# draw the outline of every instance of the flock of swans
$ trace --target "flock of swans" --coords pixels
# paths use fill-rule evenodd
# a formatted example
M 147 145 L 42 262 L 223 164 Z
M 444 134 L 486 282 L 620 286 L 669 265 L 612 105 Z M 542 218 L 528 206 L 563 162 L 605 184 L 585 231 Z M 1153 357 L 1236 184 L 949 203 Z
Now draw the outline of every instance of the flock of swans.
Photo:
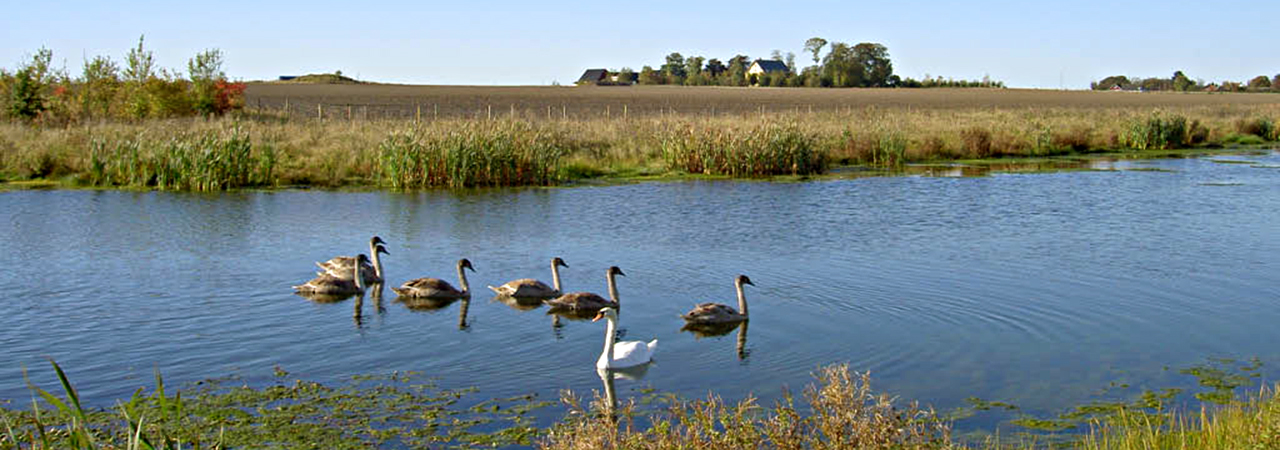
M 606 272 L 609 299 L 590 292 L 562 292 L 559 267 L 568 267 L 564 260 L 556 256 L 551 261 L 553 287 L 532 278 L 517 279 L 498 286 L 487 286 L 501 298 L 511 299 L 522 304 L 547 305 L 550 313 L 582 318 L 591 317 L 593 322 L 603 319 L 607 321 L 604 348 L 595 365 L 600 370 L 625 369 L 649 364 L 657 347 L 657 341 L 615 341 L 620 308 L 616 277 L 626 275 L 616 266 L 609 267 Z M 362 295 L 367 286 L 385 281 L 380 254 L 389 254 L 382 239 L 376 235 L 369 240 L 369 255 L 341 256 L 315 264 L 320 268 L 315 279 L 293 287 L 297 294 L 309 297 L 329 297 Z M 702 303 L 680 316 L 686 323 L 686 327 L 712 329 L 742 325 L 745 333 L 745 323 L 749 318 L 743 285 L 755 285 L 745 274 L 735 278 L 738 308 L 718 303 Z M 440 278 L 424 277 L 411 280 L 391 289 L 401 298 L 410 300 L 447 301 L 470 298 L 471 293 L 465 270 L 475 271 L 470 261 L 464 258 L 458 261 L 456 267 L 460 289 Z

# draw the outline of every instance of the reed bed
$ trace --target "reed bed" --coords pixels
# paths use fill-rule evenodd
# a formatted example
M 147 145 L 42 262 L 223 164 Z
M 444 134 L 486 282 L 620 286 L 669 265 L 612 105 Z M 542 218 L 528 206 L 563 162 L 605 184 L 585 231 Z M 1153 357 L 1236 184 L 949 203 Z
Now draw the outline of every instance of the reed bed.
M 270 145 L 260 145 L 256 148 L 240 128 L 232 128 L 223 132 L 184 133 L 159 139 L 151 139 L 145 135 L 109 138 L 97 137 L 90 141 L 86 179 L 89 184 L 98 186 L 152 187 L 163 190 L 214 191 L 236 188 L 269 185 L 277 156 Z
M 395 189 L 446 187 L 550 185 L 581 178 L 693 174 L 733 177 L 822 174 L 832 165 L 858 165 L 893 168 L 909 164 L 1005 158 L 1039 158 L 1104 152 L 1124 157 L 1168 154 L 1169 149 L 1272 145 L 1280 137 L 1275 124 L 1280 115 L 1280 104 L 1244 104 L 1161 108 L 904 109 L 871 107 L 835 112 L 796 112 L 710 116 L 680 115 L 570 120 L 485 119 L 475 120 L 338 120 L 292 119 L 271 115 L 244 115 L 238 118 L 157 120 L 133 123 L 96 123 L 54 128 L 0 123 L 0 180 L 49 179 L 74 184 L 208 190 L 258 186 L 374 186 Z
M 824 173 L 827 163 L 827 154 L 818 148 L 816 137 L 803 131 L 794 123 L 765 124 L 743 129 L 710 127 L 704 124 L 690 124 L 660 137 L 660 144 L 668 169 L 698 174 L 725 175 L 732 177 L 759 177 L 777 175 L 808 175 Z
M 452 187 L 548 185 L 555 181 L 561 157 L 569 150 L 557 131 L 535 126 L 525 122 L 503 121 L 499 122 L 464 122 L 452 127 L 418 128 L 392 132 L 378 144 L 378 161 L 376 177 L 380 185 L 400 189 L 435 187 Z

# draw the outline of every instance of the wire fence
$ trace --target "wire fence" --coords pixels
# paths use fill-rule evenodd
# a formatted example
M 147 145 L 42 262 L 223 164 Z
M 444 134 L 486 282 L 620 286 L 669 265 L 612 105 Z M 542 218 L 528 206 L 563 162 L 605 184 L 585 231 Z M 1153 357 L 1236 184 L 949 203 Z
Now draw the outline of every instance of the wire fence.
M 356 121 L 395 120 L 430 121 L 439 120 L 504 120 L 513 119 L 530 121 L 545 120 L 584 120 L 615 119 L 620 120 L 677 117 L 735 117 L 739 118 L 783 114 L 791 115 L 833 113 L 851 114 L 860 109 L 848 105 L 842 106 L 803 104 L 737 105 L 728 109 L 711 105 L 635 105 L 628 103 L 560 103 L 556 104 L 520 103 L 496 104 L 460 103 L 407 103 L 399 102 L 377 103 L 353 103 L 284 98 L 252 101 L 247 107 L 252 113 L 280 116 L 291 119 L 334 120 Z

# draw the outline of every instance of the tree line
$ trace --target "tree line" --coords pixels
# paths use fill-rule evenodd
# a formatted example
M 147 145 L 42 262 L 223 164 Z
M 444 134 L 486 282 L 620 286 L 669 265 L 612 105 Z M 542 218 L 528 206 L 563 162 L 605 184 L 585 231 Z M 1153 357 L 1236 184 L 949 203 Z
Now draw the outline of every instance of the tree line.
M 59 69 L 52 66 L 53 52 L 42 47 L 13 72 L 0 68 L 0 92 L 6 96 L 0 115 L 11 120 L 54 122 L 65 122 L 107 119 L 129 119 L 162 118 L 202 115 L 220 115 L 243 106 L 244 83 L 229 82 L 222 69 L 223 53 L 217 49 L 206 50 L 189 59 L 186 74 L 156 67 L 153 52 L 144 47 L 144 38 L 140 36 L 137 47 L 128 51 L 122 65 L 107 56 L 97 56 L 84 62 L 81 75 L 72 77 L 65 68 Z
M 900 77 L 894 73 L 891 59 L 887 48 L 880 43 L 865 42 L 852 45 L 841 42 L 830 42 L 820 36 L 805 40 L 803 51 L 814 63 L 797 72 L 796 53 L 773 50 L 768 59 L 783 62 L 787 69 L 783 71 L 748 74 L 754 60 L 746 54 L 738 54 L 726 60 L 701 56 L 685 56 L 677 52 L 667 54 L 664 64 L 656 68 L 645 64 L 638 73 L 629 67 L 621 68 L 603 84 L 620 84 L 710 86 L 828 87 L 844 88 L 853 87 L 897 87 L 918 88 L 941 87 L 1004 87 L 1002 82 L 989 80 L 989 76 L 980 81 L 956 80 L 926 77 L 922 80 Z
M 1148 78 L 1128 77 L 1121 75 L 1110 76 L 1098 81 L 1091 83 L 1091 89 L 1098 90 L 1153 91 L 1173 91 L 1180 92 L 1201 91 L 1224 92 L 1280 92 L 1280 74 L 1270 77 L 1263 75 L 1257 76 L 1245 82 L 1224 81 L 1220 83 L 1206 83 L 1203 79 L 1192 80 L 1181 71 L 1176 71 L 1171 78 Z

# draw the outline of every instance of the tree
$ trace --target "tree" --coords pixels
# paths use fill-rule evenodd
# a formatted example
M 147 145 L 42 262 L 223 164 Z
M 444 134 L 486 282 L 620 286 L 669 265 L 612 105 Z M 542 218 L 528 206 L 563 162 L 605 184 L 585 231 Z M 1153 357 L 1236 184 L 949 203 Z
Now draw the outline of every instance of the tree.
M 748 84 L 746 73 L 749 68 L 749 56 L 739 54 L 730 59 L 727 72 L 727 81 L 722 84 L 733 86 L 744 86 Z
M 666 62 L 661 69 L 669 84 L 682 84 L 685 75 L 685 65 L 684 58 L 679 52 L 673 52 L 666 57 Z
M 119 71 L 117 65 L 108 57 L 99 56 L 90 61 L 86 61 L 83 66 L 83 89 L 81 93 L 81 102 L 84 113 L 90 116 L 98 114 L 102 117 L 110 116 L 110 108 L 119 86 Z
M 794 75 L 797 73 L 795 63 L 795 54 L 791 52 L 787 52 L 785 60 L 785 64 L 787 65 L 789 75 Z
M 217 97 L 216 82 L 225 81 L 225 75 L 222 70 L 223 58 L 222 52 L 217 49 L 212 49 L 199 53 L 188 61 L 188 71 L 192 84 L 191 88 L 193 93 L 194 103 L 196 111 L 206 115 L 219 114 L 223 112 L 218 104 Z
M 822 48 L 828 43 L 825 39 L 819 37 L 815 37 L 807 40 L 804 45 L 804 49 L 805 51 L 813 54 L 813 60 L 815 64 L 819 63 L 820 59 L 819 55 Z
M 822 63 L 822 72 L 824 80 L 830 80 L 831 85 L 837 87 L 855 87 L 863 85 L 863 71 L 855 57 L 853 48 L 844 43 L 837 42 L 832 44 Z
M 140 36 L 138 46 L 134 49 L 130 50 L 126 57 L 126 67 L 124 71 L 125 79 L 131 82 L 140 84 L 154 76 L 154 58 L 152 52 L 144 49 L 144 40 L 145 36 Z
M 23 67 L 14 76 L 14 80 L 9 92 L 8 112 L 11 116 L 27 120 L 35 119 L 45 108 L 41 92 L 41 87 L 37 76 L 31 67 Z
M 1130 89 L 1133 85 L 1126 76 L 1120 75 L 1115 75 L 1104 78 L 1092 86 L 1096 90 L 1110 90 L 1116 87 L 1123 89 Z
M 712 77 L 718 77 L 728 69 L 720 60 L 713 58 L 706 62 L 705 71 Z
M 770 58 L 772 60 L 782 61 L 783 59 L 783 55 L 781 51 L 777 49 L 775 49 L 771 51 Z
M 1255 77 L 1248 82 L 1248 89 L 1251 91 L 1267 91 L 1271 90 L 1272 86 L 1271 80 L 1266 75 L 1262 75 Z
M 706 84 L 706 81 L 702 74 L 702 69 L 705 58 L 700 56 L 690 56 L 685 61 L 685 72 L 686 76 L 684 85 L 701 85 Z
M 663 84 L 663 80 L 660 73 L 656 71 L 650 66 L 647 65 L 642 67 L 639 77 L 639 83 L 645 85 L 654 85 Z
M 632 79 L 635 73 L 633 70 L 628 67 L 623 67 L 618 71 L 617 80 L 616 84 L 626 86 L 632 84 Z
M 1172 78 L 1172 86 L 1175 91 L 1185 92 L 1193 89 L 1194 83 L 1181 71 L 1176 71 Z
M 1277 74 L 1272 80 L 1272 85 L 1273 89 L 1280 89 L 1280 74 Z
M 886 46 L 876 43 L 860 43 L 853 48 L 854 60 L 857 64 L 857 70 L 861 71 L 862 86 L 877 87 L 887 87 L 892 85 L 893 69 Z

